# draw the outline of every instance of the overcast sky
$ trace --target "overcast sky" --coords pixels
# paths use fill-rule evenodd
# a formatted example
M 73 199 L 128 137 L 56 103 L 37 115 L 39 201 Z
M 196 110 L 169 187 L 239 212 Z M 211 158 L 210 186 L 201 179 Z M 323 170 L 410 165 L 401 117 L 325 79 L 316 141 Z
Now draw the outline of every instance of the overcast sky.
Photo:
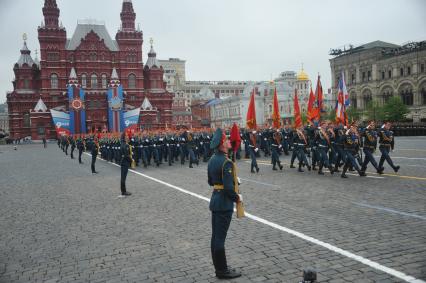
M 324 89 L 330 87 L 329 49 L 351 44 L 358 45 L 377 40 L 398 44 L 414 41 L 426 40 L 426 0 L 420 0 L 324 0 L 318 1 L 294 0 L 132 0 L 136 15 L 136 23 L 140 23 L 144 36 L 144 63 L 149 49 L 149 38 L 154 37 L 154 47 L 160 60 L 175 57 L 186 60 L 186 70 L 187 80 L 268 80 L 286 70 L 300 71 L 302 62 L 306 71 L 315 84 L 317 74 L 320 73 Z M 39 48 L 37 36 L 37 27 L 43 19 L 42 8 L 45 0 L 0 0 L 0 104 L 6 100 L 6 91 L 14 90 L 11 82 L 14 78 L 13 67 L 20 55 L 19 51 L 23 44 L 22 34 L 27 32 L 28 38 L 27 43 L 34 59 L 34 50 Z M 75 29 L 78 19 L 94 19 L 104 21 L 113 40 L 120 25 L 121 0 L 57 0 L 60 11 L 60 19 L 67 30 L 67 38 L 71 37 Z

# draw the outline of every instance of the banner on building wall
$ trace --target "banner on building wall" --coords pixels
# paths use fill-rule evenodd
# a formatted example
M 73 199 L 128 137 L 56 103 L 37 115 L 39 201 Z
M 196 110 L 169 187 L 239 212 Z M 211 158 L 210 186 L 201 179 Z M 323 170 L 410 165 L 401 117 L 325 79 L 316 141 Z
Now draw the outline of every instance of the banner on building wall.
M 71 133 L 70 128 L 70 114 L 64 112 L 53 110 L 51 108 L 50 112 L 51 112 L 53 122 L 58 136 L 64 135 L 68 135 Z
M 122 85 L 117 86 L 113 86 L 108 89 L 107 97 L 108 99 L 108 116 L 109 132 L 121 132 L 125 127 L 123 115 L 123 92 Z
M 83 89 L 74 85 L 68 85 L 67 89 L 69 104 L 69 108 L 70 130 L 71 134 L 77 134 L 86 133 L 86 122 L 85 99 L 85 94 Z
M 126 112 L 125 112 L 123 116 L 124 120 L 124 129 L 127 133 L 129 131 L 133 131 L 133 132 L 138 130 L 138 126 L 140 113 L 140 107 Z

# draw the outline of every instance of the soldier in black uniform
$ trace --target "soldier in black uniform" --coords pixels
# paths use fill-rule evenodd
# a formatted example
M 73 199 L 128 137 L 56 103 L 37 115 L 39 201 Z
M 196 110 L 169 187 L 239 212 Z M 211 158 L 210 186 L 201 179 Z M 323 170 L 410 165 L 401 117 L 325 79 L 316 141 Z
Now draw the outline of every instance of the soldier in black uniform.
M 131 165 L 133 159 L 133 153 L 131 149 L 130 150 L 131 145 L 129 143 L 129 138 L 123 133 L 121 137 L 121 145 L 120 149 L 121 157 L 121 178 L 120 183 L 121 195 L 124 196 L 129 196 L 132 194 L 129 192 L 127 192 L 126 187 L 126 179 L 128 172 L 128 170 Z
M 76 143 L 75 138 L 74 136 L 70 136 L 69 138 L 69 142 L 71 146 L 71 150 L 70 155 L 71 159 L 74 159 L 74 157 L 73 153 L 76 147 Z
M 249 135 L 249 150 L 251 161 L 251 173 L 252 173 L 256 172 L 253 170 L 256 169 L 257 174 L 259 171 L 259 169 L 256 158 L 256 153 L 258 152 L 257 141 L 256 131 L 254 129 Z
M 281 141 L 282 143 L 282 136 L 280 132 L 280 129 L 277 129 L 276 132 L 273 133 L 273 137 L 271 143 L 272 161 L 271 159 L 273 166 L 272 170 L 277 170 L 276 166 L 277 164 L 280 170 L 284 169 L 283 168 L 283 167 L 279 158 L 279 154 L 281 150 L 282 146 Z
M 377 145 L 378 135 L 375 129 L 375 123 L 374 121 L 370 121 L 364 132 L 363 131 L 364 143 L 363 150 L 365 155 L 364 160 L 364 161 L 361 167 L 361 171 L 365 172 L 368 164 L 370 162 L 375 168 L 379 174 L 383 174 L 383 167 L 379 168 L 377 163 L 375 159 L 374 158 L 373 153 L 375 152 Z
M 77 147 L 79 154 L 78 156 L 79 164 L 82 164 L 83 163 L 81 159 L 82 153 L 85 147 L 85 142 L 82 136 L 80 135 L 78 139 L 77 140 Z
M 225 241 L 232 217 L 234 205 L 237 202 L 242 201 L 242 196 L 236 193 L 234 187 L 236 180 L 235 168 L 233 162 L 228 158 L 226 154 L 231 146 L 224 133 L 219 127 L 215 132 L 210 144 L 210 148 L 216 150 L 215 154 L 211 157 L 208 163 L 208 184 L 214 188 L 209 207 L 212 212 L 212 227 L 211 250 L 213 262 L 215 268 L 216 276 L 221 279 L 229 279 L 241 276 L 241 273 L 228 267 L 225 252 Z
M 93 141 L 91 143 L 91 168 L 92 174 L 95 174 L 100 173 L 95 170 L 95 164 L 97 156 L 99 152 L 99 146 L 98 139 L 95 137 L 93 137 Z
M 355 125 L 352 125 L 347 131 L 345 135 L 344 147 L 346 159 L 345 158 L 345 163 L 342 172 L 341 177 L 344 178 L 348 178 L 346 174 L 346 172 L 351 165 L 355 168 L 359 175 L 362 176 L 366 176 L 365 172 L 361 171 L 357 162 L 355 158 L 357 157 L 359 146 L 359 135 L 358 133 Z
M 390 131 L 391 125 L 391 123 L 390 122 L 386 122 L 382 127 L 380 133 L 380 139 L 379 144 L 380 142 L 379 150 L 380 150 L 382 154 L 379 163 L 379 167 L 382 169 L 385 159 L 396 173 L 400 168 L 400 166 L 395 166 L 392 160 L 389 155 L 390 150 L 394 150 L 394 138 L 393 133 L 394 132 Z

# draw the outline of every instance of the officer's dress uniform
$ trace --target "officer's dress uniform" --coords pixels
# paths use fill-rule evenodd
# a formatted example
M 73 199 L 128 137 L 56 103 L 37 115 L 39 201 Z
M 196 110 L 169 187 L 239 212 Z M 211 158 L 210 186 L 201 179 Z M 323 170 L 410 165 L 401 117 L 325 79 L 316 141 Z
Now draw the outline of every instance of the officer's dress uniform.
M 222 152 L 217 151 L 210 159 L 208 163 L 208 184 L 214 188 L 211 198 L 209 207 L 212 213 L 212 227 L 211 250 L 213 262 L 216 272 L 216 276 L 220 278 L 234 278 L 242 275 L 229 268 L 228 269 L 225 251 L 225 241 L 232 217 L 235 202 L 237 202 L 239 198 L 234 189 L 234 166 L 232 161 Z M 210 147 L 213 149 L 218 147 L 213 142 L 218 139 L 216 132 Z
M 271 159 L 273 166 L 272 170 L 277 170 L 276 166 L 277 164 L 281 171 L 283 168 L 279 156 L 280 151 L 282 147 L 281 142 L 282 136 L 278 129 L 273 135 L 273 138 L 271 142 L 271 153 L 272 151 Z
M 71 146 L 71 150 L 70 155 L 71 159 L 74 159 L 74 155 L 73 154 L 76 147 L 76 143 L 74 137 L 71 137 L 69 138 Z
M 254 132 L 249 134 L 249 150 L 251 161 L 251 173 L 254 173 L 254 169 L 256 169 L 256 172 L 259 172 L 259 169 L 256 158 L 256 154 L 258 150 L 257 146 L 256 136 L 256 132 Z
M 344 147 L 346 159 L 342 172 L 341 177 L 343 178 L 347 178 L 346 172 L 351 164 L 356 170 L 360 176 L 366 176 L 365 172 L 361 171 L 357 162 L 354 158 L 358 155 L 359 140 L 355 133 L 349 132 L 345 134 L 345 138 Z
M 77 139 L 77 144 L 78 154 L 78 158 L 79 164 L 82 164 L 83 163 L 81 159 L 82 153 L 84 149 L 84 142 L 83 137 L 82 139 L 81 137 Z
M 122 140 L 120 148 L 121 160 L 121 177 L 120 182 L 121 196 L 126 196 L 132 194 L 126 191 L 126 179 L 128 172 L 128 170 L 131 165 L 132 161 L 132 157 L 133 151 L 130 150 L 131 145 L 130 145 L 123 140 Z
M 99 149 L 99 146 L 97 141 L 93 141 L 91 144 L 91 168 L 92 174 L 95 174 L 99 173 L 95 170 L 95 164 Z
M 363 151 L 365 155 L 364 160 L 364 161 L 361 167 L 361 171 L 366 171 L 367 166 L 370 161 L 379 174 L 383 174 L 383 168 L 379 167 L 375 159 L 374 158 L 373 153 L 375 152 L 377 145 L 378 136 L 377 132 L 373 129 L 371 129 L 367 128 L 363 133 L 364 141 Z
M 285 155 L 289 155 L 289 150 L 291 145 L 290 143 L 292 139 L 292 133 L 291 129 L 285 128 L 282 131 L 282 145 L 284 152 Z
M 328 168 L 329 169 L 331 174 L 333 174 L 333 169 L 330 164 L 329 161 L 328 153 L 330 144 L 330 140 L 328 135 L 327 132 L 320 128 L 317 133 L 316 138 L 317 149 L 318 155 L 319 167 L 318 174 L 324 175 L 322 174 L 324 174 L 322 170 L 324 166 Z
M 381 157 L 379 163 L 379 167 L 382 169 L 385 159 L 388 163 L 393 169 L 397 173 L 400 168 L 400 166 L 395 166 L 392 160 L 389 155 L 390 150 L 394 150 L 394 139 L 393 132 L 389 130 L 383 128 L 380 132 L 379 150 L 381 151 Z

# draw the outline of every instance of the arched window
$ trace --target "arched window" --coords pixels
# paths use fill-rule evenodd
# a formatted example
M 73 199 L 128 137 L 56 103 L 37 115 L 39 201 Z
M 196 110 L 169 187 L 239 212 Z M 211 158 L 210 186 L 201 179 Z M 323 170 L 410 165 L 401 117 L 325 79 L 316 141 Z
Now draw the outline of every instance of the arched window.
M 97 76 L 96 74 L 92 74 L 91 77 L 91 87 L 92 89 L 96 89 L 98 86 Z
M 271 114 L 272 110 L 272 105 L 269 105 L 269 111 Z
M 81 84 L 83 88 L 86 88 L 87 86 L 87 76 L 86 74 L 82 74 L 81 79 Z
M 107 78 L 106 74 L 102 74 L 102 87 L 103 89 L 107 88 Z
M 132 89 L 136 88 L 136 76 L 134 74 L 130 74 L 128 77 L 128 87 Z
M 58 76 L 55 74 L 51 74 L 50 80 L 51 82 L 51 88 L 53 89 L 57 89 L 58 87 Z
M 402 90 L 400 95 L 402 100 L 405 105 L 409 106 L 413 105 L 413 96 L 412 89 L 404 89 L 406 90 Z

